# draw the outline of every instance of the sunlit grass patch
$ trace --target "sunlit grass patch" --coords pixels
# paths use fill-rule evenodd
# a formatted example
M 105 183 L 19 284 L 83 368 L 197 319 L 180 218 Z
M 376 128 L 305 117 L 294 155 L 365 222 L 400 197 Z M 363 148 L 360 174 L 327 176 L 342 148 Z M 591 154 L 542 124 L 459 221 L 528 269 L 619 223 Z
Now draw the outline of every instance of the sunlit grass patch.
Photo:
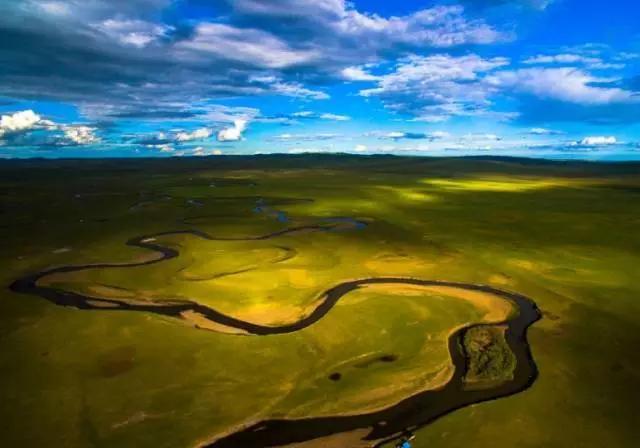
M 395 186 L 380 186 L 375 188 L 385 193 L 389 193 L 396 198 L 404 201 L 415 202 L 431 202 L 439 200 L 437 196 L 426 192 L 416 188 Z
M 585 181 L 573 180 L 558 178 L 529 178 L 507 177 L 490 177 L 488 178 L 444 179 L 423 179 L 422 183 L 444 190 L 461 191 L 518 192 L 564 187 L 576 187 L 588 185 Z

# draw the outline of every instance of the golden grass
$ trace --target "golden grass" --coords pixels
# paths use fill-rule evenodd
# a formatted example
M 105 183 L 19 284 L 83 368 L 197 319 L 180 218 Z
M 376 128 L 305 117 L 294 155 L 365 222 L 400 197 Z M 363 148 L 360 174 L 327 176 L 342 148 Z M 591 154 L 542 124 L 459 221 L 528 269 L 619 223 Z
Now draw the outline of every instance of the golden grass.
M 184 321 L 193 327 L 222 333 L 240 335 L 246 335 L 248 333 L 240 329 L 220 324 L 212 321 L 201 314 L 191 310 L 187 310 L 179 314 Z
M 544 177 L 536 178 L 500 177 L 486 177 L 482 178 L 450 179 L 423 179 L 421 183 L 444 190 L 503 192 L 525 192 L 535 190 L 547 189 L 563 187 L 576 187 L 592 185 L 595 181 L 589 180 Z

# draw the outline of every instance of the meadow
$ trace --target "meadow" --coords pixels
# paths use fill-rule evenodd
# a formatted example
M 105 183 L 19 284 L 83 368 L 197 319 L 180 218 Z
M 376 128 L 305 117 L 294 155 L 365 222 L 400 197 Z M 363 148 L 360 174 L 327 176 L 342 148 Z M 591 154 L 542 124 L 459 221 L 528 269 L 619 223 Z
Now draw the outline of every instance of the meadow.
M 198 310 L 212 310 L 262 328 L 287 328 L 313 314 L 331 287 L 359 279 L 380 278 L 424 279 L 478 285 L 521 294 L 535 301 L 543 316 L 528 329 L 528 342 L 538 374 L 531 386 L 513 395 L 462 407 L 418 429 L 415 444 L 418 448 L 465 446 L 632 447 L 637 441 L 640 359 L 636 354 L 640 327 L 640 234 L 640 165 L 631 163 L 588 163 L 499 158 L 430 158 L 307 156 L 222 157 L 177 160 L 9 161 L 0 162 L 0 227 L 3 231 L 0 311 L 0 445 L 67 447 L 203 447 L 263 420 L 353 416 L 378 412 L 414 395 L 444 388 L 455 371 L 448 344 L 453 333 L 474 324 L 462 340 L 468 357 L 467 388 L 487 390 L 514 377 L 514 357 L 504 339 L 504 322 L 518 313 L 514 303 L 495 293 L 435 285 L 367 284 L 343 295 L 327 313 L 302 328 L 264 336 L 213 320 Z M 58 305 L 36 294 L 23 294 L 8 287 L 19 278 L 63 266 L 87 267 L 42 276 L 37 283 L 44 289 L 88 298 L 85 307 Z M 364 428 L 287 446 L 371 446 Z M 176 254 L 160 260 L 156 245 Z M 139 245 L 125 244 L 138 237 Z

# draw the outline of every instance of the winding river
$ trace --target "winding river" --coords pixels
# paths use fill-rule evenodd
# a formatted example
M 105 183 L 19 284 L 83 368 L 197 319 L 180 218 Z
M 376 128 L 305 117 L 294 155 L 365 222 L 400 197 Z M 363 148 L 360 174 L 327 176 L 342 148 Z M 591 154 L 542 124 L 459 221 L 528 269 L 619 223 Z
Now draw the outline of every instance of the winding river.
M 126 245 L 153 251 L 157 256 L 143 261 L 126 263 L 108 263 L 60 266 L 25 276 L 13 282 L 9 287 L 14 292 L 39 296 L 55 304 L 86 310 L 135 311 L 158 314 L 182 319 L 185 312 L 195 312 L 212 322 L 236 329 L 249 334 L 264 336 L 296 332 L 313 324 L 323 318 L 343 296 L 363 286 L 385 284 L 425 286 L 444 286 L 493 294 L 511 302 L 517 311 L 504 322 L 495 324 L 506 326 L 505 338 L 517 361 L 512 379 L 489 389 L 475 390 L 465 388 L 466 359 L 462 349 L 462 341 L 465 334 L 475 324 L 459 329 L 449 337 L 448 346 L 454 369 L 452 377 L 448 383 L 439 389 L 420 392 L 382 410 L 356 415 L 314 418 L 265 420 L 204 445 L 209 448 L 254 448 L 284 446 L 357 430 L 367 430 L 364 440 L 369 441 L 371 446 L 382 446 L 398 439 L 404 431 L 417 429 L 452 411 L 472 404 L 508 396 L 523 391 L 535 381 L 537 371 L 527 340 L 527 328 L 542 316 L 532 300 L 520 294 L 502 290 L 486 285 L 414 278 L 390 277 L 366 278 L 339 283 L 322 293 L 317 307 L 299 321 L 279 326 L 266 326 L 238 319 L 193 301 L 172 301 L 165 304 L 152 304 L 91 296 L 37 284 L 48 275 L 96 269 L 134 267 L 158 263 L 179 256 L 179 250 L 159 244 L 156 239 L 165 236 L 189 234 L 208 240 L 231 241 L 264 240 L 301 232 L 342 230 L 346 227 L 361 228 L 367 223 L 351 218 L 339 217 L 325 219 L 316 224 L 291 227 L 265 235 L 239 238 L 217 238 L 195 229 L 170 231 L 135 237 L 127 241 Z

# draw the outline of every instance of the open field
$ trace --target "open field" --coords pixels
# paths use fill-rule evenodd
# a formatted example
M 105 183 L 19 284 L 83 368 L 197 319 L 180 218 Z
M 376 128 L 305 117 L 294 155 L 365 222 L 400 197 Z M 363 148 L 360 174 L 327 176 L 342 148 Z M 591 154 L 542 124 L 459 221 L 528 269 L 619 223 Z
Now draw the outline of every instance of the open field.
M 343 418 L 381 413 L 420 393 L 446 391 L 456 371 L 449 344 L 468 325 L 484 324 L 463 334 L 470 370 L 464 381 L 481 403 L 461 407 L 418 430 L 416 447 L 573 446 L 636 446 L 638 422 L 636 407 L 640 400 L 640 358 L 636 355 L 640 332 L 640 234 L 640 164 L 560 163 L 510 159 L 414 159 L 390 157 L 269 157 L 183 160 L 3 162 L 0 168 L 3 285 L 40 273 L 35 292 L 24 294 L 6 287 L 0 291 L 0 446 L 130 447 L 225 446 L 222 439 L 258 422 L 272 419 Z M 505 322 L 518 319 L 518 305 L 501 290 L 535 300 L 543 315 L 526 333 L 539 376 L 511 396 L 485 402 L 493 386 L 502 387 L 514 377 L 514 359 L 523 354 L 505 341 Z M 357 426 L 298 446 L 366 446 L 367 427 Z M 395 281 L 357 284 L 321 311 L 335 287 L 376 277 Z M 58 300 L 78 298 L 74 306 L 61 306 L 43 296 L 54 291 Z M 403 284 L 402 279 L 438 280 L 453 284 Z M 488 289 L 475 290 L 455 285 L 489 285 Z

